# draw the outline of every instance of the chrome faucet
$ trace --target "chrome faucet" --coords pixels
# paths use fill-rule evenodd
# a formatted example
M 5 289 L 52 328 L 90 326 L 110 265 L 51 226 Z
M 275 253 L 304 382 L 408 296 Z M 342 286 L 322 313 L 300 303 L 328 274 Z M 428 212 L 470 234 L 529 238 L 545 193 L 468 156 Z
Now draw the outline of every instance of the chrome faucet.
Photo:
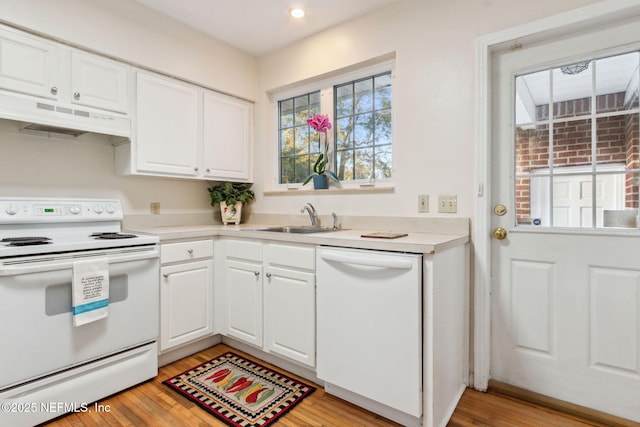
M 311 225 L 315 227 L 319 224 L 317 224 L 318 218 L 317 213 L 314 207 L 311 203 L 308 203 L 302 207 L 300 212 L 303 213 L 306 211 L 308 212 L 311 221 Z

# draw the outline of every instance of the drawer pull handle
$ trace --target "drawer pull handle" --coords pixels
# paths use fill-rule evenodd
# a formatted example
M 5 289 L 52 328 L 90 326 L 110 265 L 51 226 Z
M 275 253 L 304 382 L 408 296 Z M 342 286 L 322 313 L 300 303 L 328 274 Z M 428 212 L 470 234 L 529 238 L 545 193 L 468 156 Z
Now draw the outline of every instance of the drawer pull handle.
M 171 275 L 167 273 L 163 273 L 163 277 L 166 278 L 167 278 Z
M 272 274 L 270 273 L 266 273 L 266 277 L 269 278 L 273 277 L 272 276 Z
M 193 254 L 194 250 L 192 249 L 188 249 L 188 251 L 186 251 L 190 254 Z
M 256 276 L 256 277 L 260 275 L 260 272 L 256 271 L 254 271 L 254 276 Z

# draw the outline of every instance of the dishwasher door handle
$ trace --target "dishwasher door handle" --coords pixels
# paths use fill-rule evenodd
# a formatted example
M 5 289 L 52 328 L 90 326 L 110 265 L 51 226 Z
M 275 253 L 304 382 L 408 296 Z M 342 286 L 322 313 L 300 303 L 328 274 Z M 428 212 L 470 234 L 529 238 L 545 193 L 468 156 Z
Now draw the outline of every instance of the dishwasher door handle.
M 410 270 L 414 267 L 412 261 L 391 256 L 376 256 L 358 257 L 335 251 L 320 251 L 320 256 L 323 260 L 339 263 L 381 268 L 385 268 L 406 270 Z

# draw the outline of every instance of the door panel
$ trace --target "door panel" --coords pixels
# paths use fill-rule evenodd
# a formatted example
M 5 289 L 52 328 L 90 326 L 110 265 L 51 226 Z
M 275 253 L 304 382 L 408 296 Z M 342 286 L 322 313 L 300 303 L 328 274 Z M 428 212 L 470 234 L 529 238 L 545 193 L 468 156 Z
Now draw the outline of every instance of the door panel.
M 640 29 L 638 22 L 626 22 L 615 28 L 610 27 L 513 51 L 495 53 L 492 58 L 493 88 L 492 206 L 504 204 L 508 213 L 503 216 L 493 215 L 492 226 L 507 229 L 507 239 L 492 241 L 491 379 L 636 421 L 640 421 L 640 334 L 640 237 L 635 219 L 638 209 L 637 181 L 640 164 L 637 158 L 638 135 L 638 68 Z M 615 74 L 607 65 L 615 61 L 611 57 L 628 53 L 636 61 L 632 75 Z M 607 92 L 612 79 L 623 79 L 628 102 L 607 107 L 607 102 L 618 97 Z M 614 228 L 606 213 L 634 216 L 625 228 Z M 562 71 L 565 65 L 574 66 L 586 59 L 586 69 L 573 76 Z M 605 132 L 605 128 L 624 128 L 623 133 Z

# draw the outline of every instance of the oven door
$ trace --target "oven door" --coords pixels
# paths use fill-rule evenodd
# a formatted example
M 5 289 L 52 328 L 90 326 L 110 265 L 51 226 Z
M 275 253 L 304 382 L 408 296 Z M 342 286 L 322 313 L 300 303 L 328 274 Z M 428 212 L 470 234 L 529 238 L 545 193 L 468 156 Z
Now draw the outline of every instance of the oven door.
M 150 247 L 128 248 L 115 250 L 53 255 L 5 260 L 0 267 L 0 338 L 3 349 L 0 355 L 0 390 L 68 368 L 156 340 L 158 335 L 159 279 L 159 252 L 156 244 Z M 108 317 L 74 328 L 71 310 L 71 281 L 74 261 L 92 258 L 109 258 L 109 306 Z

